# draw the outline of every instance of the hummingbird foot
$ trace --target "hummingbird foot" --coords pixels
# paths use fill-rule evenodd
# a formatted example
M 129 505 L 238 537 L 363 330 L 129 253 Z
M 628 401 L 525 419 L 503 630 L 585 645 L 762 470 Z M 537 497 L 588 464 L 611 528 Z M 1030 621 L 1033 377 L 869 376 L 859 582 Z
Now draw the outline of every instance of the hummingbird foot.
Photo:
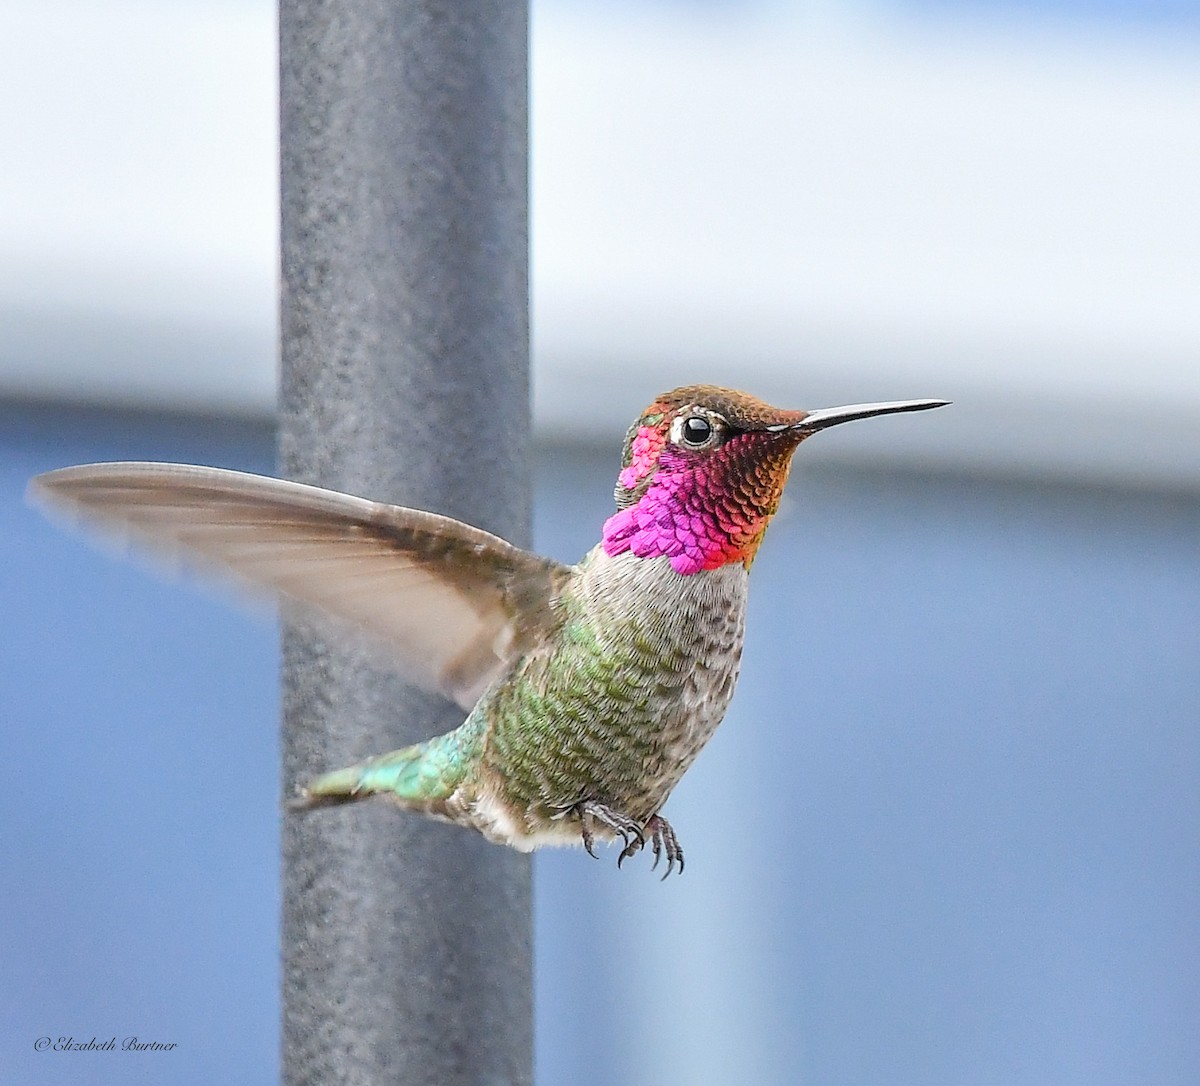
M 587 800 L 562 809 L 564 813 L 579 816 L 581 836 L 584 848 L 594 858 L 598 858 L 595 849 L 595 824 L 607 827 L 620 837 L 623 846 L 618 858 L 618 867 L 642 850 L 648 840 L 655 855 L 651 870 L 656 870 L 661 860 L 665 858 L 667 866 L 662 877 L 664 879 L 677 869 L 681 874 L 684 868 L 684 853 L 674 829 L 667 820 L 659 815 L 652 816 L 643 827 L 636 821 L 597 801 Z
M 668 821 L 656 814 L 647 823 L 645 829 L 650 835 L 654 858 L 651 870 L 655 870 L 664 854 L 668 865 L 662 877 L 663 881 L 669 876 L 677 863 L 679 872 L 682 873 L 684 869 L 684 854 L 675 831 Z
M 624 859 L 638 851 L 646 842 L 642 829 L 636 821 L 611 809 L 598 801 L 586 800 L 573 805 L 568 811 L 579 816 L 583 844 L 586 851 L 594 858 L 598 858 L 594 848 L 594 832 L 590 820 L 605 826 L 622 838 L 623 850 L 618 859 L 618 867 Z

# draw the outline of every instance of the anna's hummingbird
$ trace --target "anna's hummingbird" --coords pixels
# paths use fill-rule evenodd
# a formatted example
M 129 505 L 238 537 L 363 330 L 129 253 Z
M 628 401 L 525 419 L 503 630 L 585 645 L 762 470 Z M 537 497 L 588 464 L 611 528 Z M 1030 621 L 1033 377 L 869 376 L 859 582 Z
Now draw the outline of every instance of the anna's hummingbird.
M 594 856 L 594 841 L 622 840 L 618 864 L 649 843 L 670 870 L 683 867 L 683 850 L 661 811 L 669 795 L 723 718 L 738 678 L 749 568 L 780 499 L 795 448 L 814 431 L 854 419 L 943 406 L 939 399 L 878 403 L 805 412 L 778 409 L 742 392 L 703 385 L 678 388 L 655 399 L 628 431 L 615 490 L 617 510 L 603 525 L 601 541 L 574 567 L 540 557 L 454 519 L 290 482 L 212 468 L 150 463 L 97 464 L 60 469 L 35 478 L 30 494 L 47 505 L 174 552 L 357 624 L 388 642 L 403 675 L 470 710 L 464 723 L 449 733 L 318 777 L 299 790 L 297 805 L 318 806 L 382 794 L 406 808 L 474 828 L 491 840 L 528 852 L 543 845 L 581 844 Z

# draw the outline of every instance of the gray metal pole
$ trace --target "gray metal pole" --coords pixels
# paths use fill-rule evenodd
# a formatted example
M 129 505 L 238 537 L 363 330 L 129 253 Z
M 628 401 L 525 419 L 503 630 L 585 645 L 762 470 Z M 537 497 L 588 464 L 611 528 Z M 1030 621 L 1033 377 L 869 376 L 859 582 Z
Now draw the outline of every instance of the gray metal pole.
M 287 477 L 445 513 L 526 545 L 529 539 L 527 241 L 527 6 L 524 0 L 281 0 L 282 336 L 281 471 Z M 288 1085 L 526 1083 L 532 1079 L 530 866 L 528 860 L 456 827 L 442 826 L 376 802 L 286 816 L 284 828 L 283 977 L 283 1079 Z M 448 729 L 462 720 L 461 711 L 405 687 L 338 634 L 288 623 L 284 632 L 284 785 Z

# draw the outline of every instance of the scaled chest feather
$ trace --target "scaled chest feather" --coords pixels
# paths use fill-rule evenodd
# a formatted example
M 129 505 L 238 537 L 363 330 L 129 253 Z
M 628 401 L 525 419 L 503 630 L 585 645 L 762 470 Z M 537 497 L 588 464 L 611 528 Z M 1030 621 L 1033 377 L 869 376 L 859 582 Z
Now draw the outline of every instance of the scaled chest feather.
M 666 560 L 643 560 L 626 553 L 611 557 L 598 547 L 585 559 L 562 602 L 563 623 L 546 651 L 532 655 L 487 695 L 476 709 L 491 720 L 483 776 L 503 784 L 514 815 L 531 831 L 542 830 L 558 809 L 591 798 L 617 807 L 637 819 L 654 815 L 725 715 L 736 682 L 743 639 L 747 573 L 737 564 L 685 577 L 675 572 Z

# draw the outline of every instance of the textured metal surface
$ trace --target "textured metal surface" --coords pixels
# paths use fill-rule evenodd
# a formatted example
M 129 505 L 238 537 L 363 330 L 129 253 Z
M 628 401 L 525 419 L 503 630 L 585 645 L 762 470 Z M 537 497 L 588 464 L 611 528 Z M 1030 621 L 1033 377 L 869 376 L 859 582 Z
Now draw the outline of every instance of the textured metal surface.
M 451 515 L 528 545 L 527 12 L 524 3 L 387 3 L 380 0 L 281 0 L 282 324 L 281 473 L 290 478 Z M 525 1083 L 532 1077 L 530 861 L 456 827 L 433 824 L 382 805 L 286 815 L 284 830 L 284 1082 L 300 1083 Z M 284 632 L 284 788 L 315 773 L 434 734 L 460 722 L 462 711 L 410 690 L 376 666 L 370 652 L 326 632 L 289 623 Z

